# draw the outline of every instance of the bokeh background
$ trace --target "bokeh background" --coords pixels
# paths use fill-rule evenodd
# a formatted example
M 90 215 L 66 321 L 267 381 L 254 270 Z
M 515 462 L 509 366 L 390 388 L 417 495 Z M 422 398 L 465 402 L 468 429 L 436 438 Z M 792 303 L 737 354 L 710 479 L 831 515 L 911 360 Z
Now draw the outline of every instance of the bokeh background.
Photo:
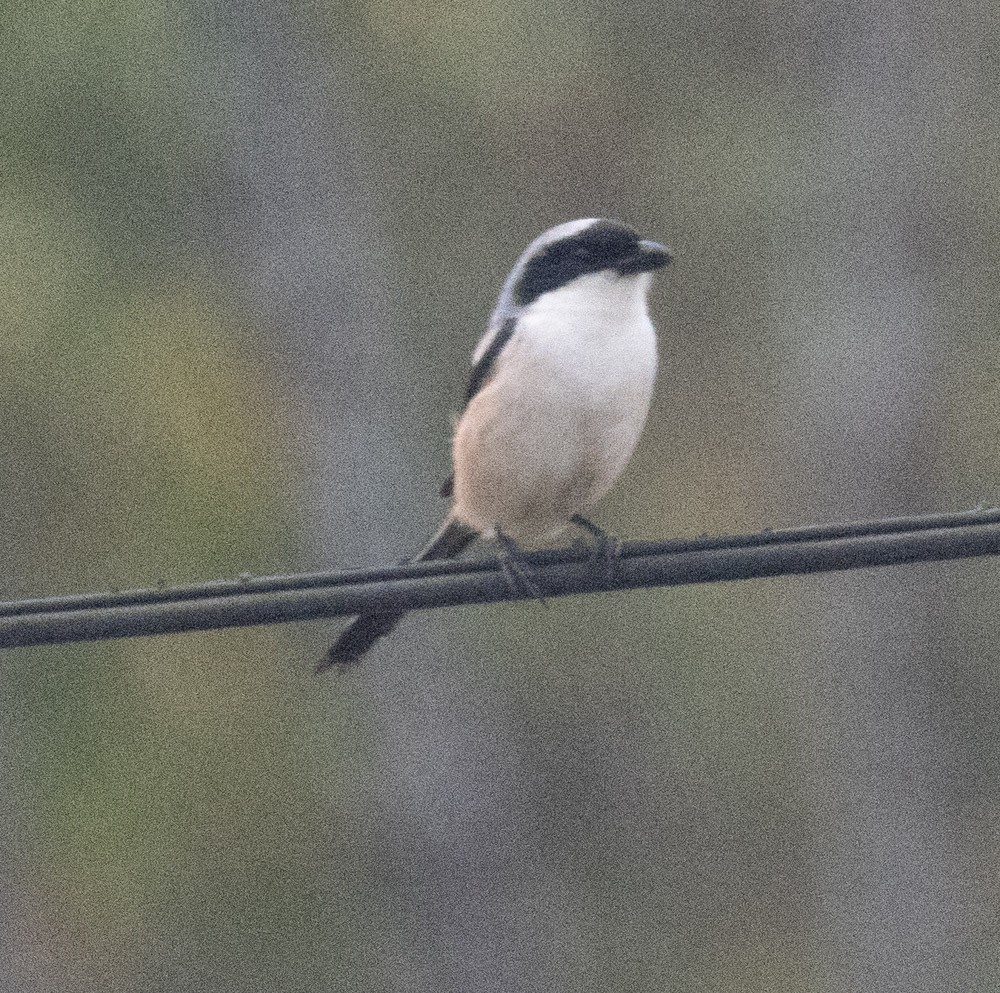
M 999 500 L 997 314 L 1000 297 L 1000 13 L 990 0 L 943 2 L 540 5 L 511 0 L 255 4 L 7 0 L 0 37 L 3 130 L 0 134 L 0 598 L 392 562 L 418 548 L 444 511 L 435 490 L 448 469 L 450 424 L 476 343 L 505 274 L 527 241 L 549 225 L 578 216 L 618 216 L 671 246 L 677 259 L 653 289 L 663 368 L 649 426 L 632 465 L 594 517 L 623 538 L 657 538 L 974 507 Z M 321 623 L 5 652 L 0 659 L 0 988 L 13 991 L 994 990 L 1000 985 L 999 563 L 986 560 L 787 579 L 486 607 L 414 615 L 349 679 L 310 675 L 338 625 Z

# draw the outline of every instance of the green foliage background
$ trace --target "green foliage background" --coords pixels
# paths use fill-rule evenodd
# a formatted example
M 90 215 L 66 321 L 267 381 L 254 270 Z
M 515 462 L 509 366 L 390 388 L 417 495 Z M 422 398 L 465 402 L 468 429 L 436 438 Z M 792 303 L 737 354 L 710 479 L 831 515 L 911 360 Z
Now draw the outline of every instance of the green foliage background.
M 196 5 L 92 2 L 8 3 L 0 36 L 4 102 L 0 150 L 0 598 L 393 561 L 420 545 L 443 511 L 434 494 L 448 467 L 449 418 L 499 284 L 525 243 L 548 225 L 577 216 L 619 216 L 673 247 L 677 260 L 653 292 L 663 371 L 646 438 L 599 520 L 622 537 L 658 537 L 966 507 L 997 500 L 1000 17 L 991 3 L 538 5 L 518 3 Z M 7 652 L 3 657 L 1 927 L 0 987 L 13 990 L 839 990 L 996 989 L 998 793 L 996 564 L 984 561 L 572 600 L 546 610 L 510 605 L 413 617 L 350 679 L 315 681 L 309 671 L 335 630 L 320 624 Z

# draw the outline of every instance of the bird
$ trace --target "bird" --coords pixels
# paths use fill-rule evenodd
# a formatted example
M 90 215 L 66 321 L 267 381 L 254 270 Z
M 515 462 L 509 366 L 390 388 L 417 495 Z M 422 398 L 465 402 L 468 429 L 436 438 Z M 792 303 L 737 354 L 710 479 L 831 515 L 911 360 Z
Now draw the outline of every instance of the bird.
M 671 251 L 618 220 L 586 217 L 560 224 L 537 236 L 522 253 L 504 283 L 486 331 L 472 355 L 472 367 L 461 413 L 455 423 L 452 445 L 452 472 L 440 490 L 451 501 L 450 511 L 430 541 L 411 562 L 456 557 L 478 537 L 497 540 L 509 578 L 532 594 L 538 593 L 518 556 L 523 545 L 549 542 L 573 523 L 604 539 L 609 536 L 583 516 L 609 491 L 632 455 L 646 421 L 657 370 L 657 341 L 647 302 L 654 272 L 671 263 Z M 406 612 L 392 609 L 361 614 L 351 623 L 316 667 L 316 672 L 354 667 L 378 639 L 392 632 Z

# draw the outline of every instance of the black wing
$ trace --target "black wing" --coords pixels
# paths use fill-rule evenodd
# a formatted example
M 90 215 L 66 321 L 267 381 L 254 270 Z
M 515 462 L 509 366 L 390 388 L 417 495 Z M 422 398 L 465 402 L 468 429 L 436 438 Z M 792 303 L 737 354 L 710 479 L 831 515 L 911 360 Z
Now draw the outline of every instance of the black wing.
M 464 398 L 463 410 L 482 388 L 491 375 L 497 359 L 514 332 L 518 320 L 514 317 L 508 317 L 494 336 L 487 349 L 473 367 Z M 454 488 L 454 477 L 452 473 L 443 483 L 439 492 L 441 497 L 452 497 Z
M 498 357 L 503 349 L 514 333 L 517 321 L 516 317 L 508 317 L 494 336 L 487 349 L 473 367 L 464 399 L 463 409 L 481 389 L 492 372 Z

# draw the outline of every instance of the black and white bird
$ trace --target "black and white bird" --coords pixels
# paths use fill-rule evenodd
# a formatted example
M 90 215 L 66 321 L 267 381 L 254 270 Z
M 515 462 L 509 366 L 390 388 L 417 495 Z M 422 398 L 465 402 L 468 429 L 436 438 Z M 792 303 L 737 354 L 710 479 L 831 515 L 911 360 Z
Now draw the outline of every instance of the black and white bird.
M 414 561 L 455 557 L 478 537 L 494 538 L 511 553 L 520 545 L 551 540 L 573 521 L 598 533 L 582 516 L 607 493 L 628 462 L 645 424 L 657 368 L 656 336 L 646 305 L 653 272 L 670 263 L 669 250 L 616 221 L 590 218 L 568 222 L 549 229 L 529 244 L 506 280 L 486 332 L 475 351 L 464 408 L 456 424 L 452 449 L 453 473 L 441 490 L 453 499 L 450 511 L 436 534 Z M 359 615 L 318 665 L 317 671 L 355 664 L 377 639 L 390 632 L 404 615 L 399 610 Z

